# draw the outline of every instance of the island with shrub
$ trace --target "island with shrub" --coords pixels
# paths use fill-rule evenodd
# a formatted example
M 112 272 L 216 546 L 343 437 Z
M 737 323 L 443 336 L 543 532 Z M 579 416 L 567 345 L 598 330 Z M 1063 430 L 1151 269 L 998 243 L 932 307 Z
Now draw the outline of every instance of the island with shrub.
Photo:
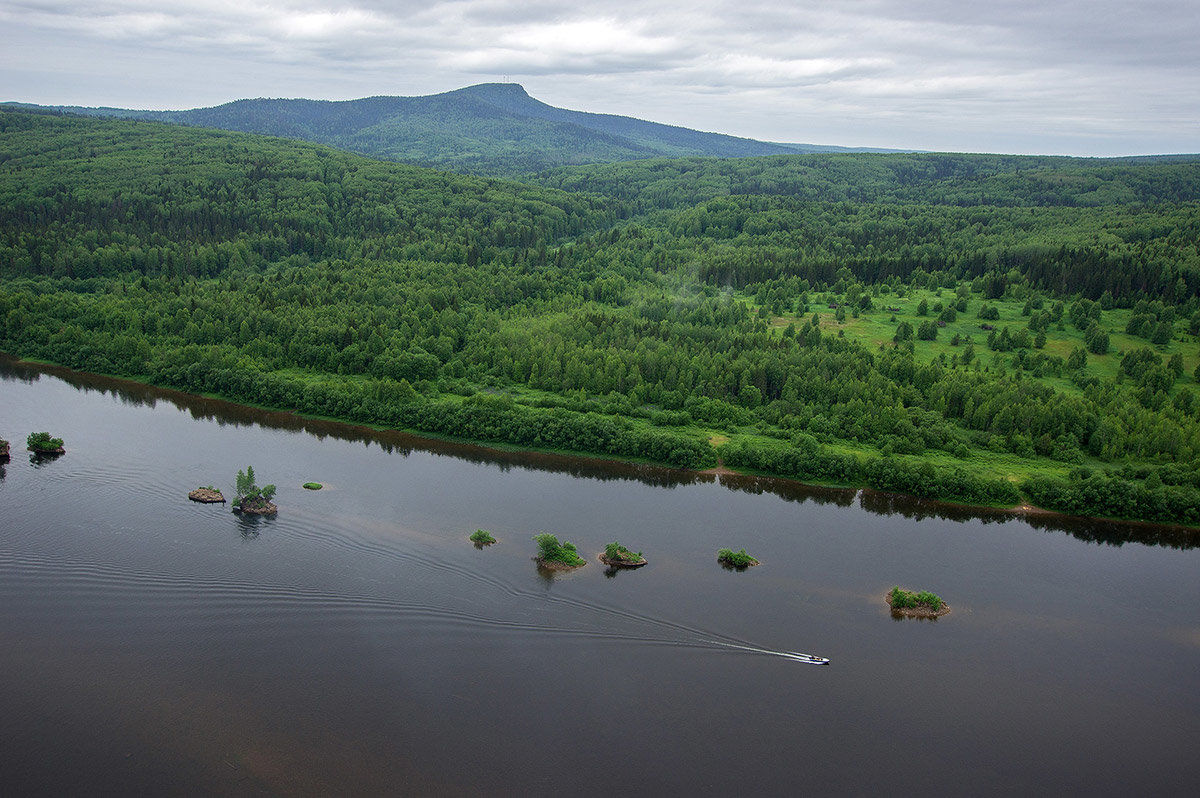
M 759 561 L 748 554 L 744 548 L 736 552 L 727 548 L 718 550 L 717 559 L 719 563 L 728 568 L 739 570 L 744 570 L 749 567 L 760 565 Z
M 7 461 L 10 457 L 10 443 L 6 440 L 0 439 L 0 461 Z
M 894 586 L 886 596 L 886 600 L 894 616 L 931 619 L 940 617 L 950 612 L 950 606 L 939 596 L 927 591 L 913 592 Z
M 497 540 L 488 530 L 478 529 L 469 536 L 469 540 L 478 548 L 482 548 L 489 545 L 495 544 Z
M 28 450 L 37 454 L 49 455 L 58 454 L 62 454 L 65 452 L 63 439 L 59 438 L 53 437 L 47 432 L 35 432 L 28 435 L 27 440 L 27 446 Z
M 560 543 L 556 536 L 550 533 L 540 533 L 532 538 L 537 542 L 539 551 L 535 559 L 539 566 L 550 570 L 569 571 L 582 567 L 588 563 L 578 555 L 576 547 L 573 543 L 566 541 Z
M 613 542 L 606 545 L 604 553 L 599 556 L 599 560 L 610 567 L 633 568 L 644 566 L 647 562 L 641 552 L 633 552 L 617 542 Z

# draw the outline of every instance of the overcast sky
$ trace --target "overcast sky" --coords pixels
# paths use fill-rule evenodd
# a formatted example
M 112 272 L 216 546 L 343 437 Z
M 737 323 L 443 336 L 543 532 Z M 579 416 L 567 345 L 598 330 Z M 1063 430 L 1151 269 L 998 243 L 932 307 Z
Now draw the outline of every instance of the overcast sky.
M 484 82 L 517 81 L 541 101 L 570 109 L 611 113 L 773 141 L 961 151 L 1094 155 L 1200 152 L 1200 14 L 1193 0 L 790 0 L 629 0 L 571 3 L 544 0 L 395 0 L 275 0 L 192 0 L 182 3 L 141 0 L 0 0 L 0 100 L 163 109 L 213 105 L 244 97 L 348 99 L 374 95 L 424 95 Z

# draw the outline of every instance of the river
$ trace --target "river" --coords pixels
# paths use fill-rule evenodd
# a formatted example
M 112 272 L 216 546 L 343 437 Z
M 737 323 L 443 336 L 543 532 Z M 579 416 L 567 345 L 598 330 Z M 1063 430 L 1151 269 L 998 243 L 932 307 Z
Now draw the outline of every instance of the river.
M 782 481 L 701 475 L 563 456 L 497 451 L 297 418 L 107 379 L 0 361 L 0 436 L 14 443 L 0 476 L 0 793 L 23 794 L 757 794 L 923 792 L 933 794 L 1056 793 L 1190 795 L 1200 780 L 1200 578 L 1200 536 L 1179 529 L 988 513 L 855 491 L 813 489 Z M 248 465 L 277 488 L 278 517 L 242 520 L 224 506 L 189 503 L 187 491 L 210 483 L 231 495 L 236 471 Z M 951 604 L 952 613 L 936 621 L 894 620 L 882 600 L 891 585 L 936 591 Z M 567 575 L 538 571 L 532 536 L 543 530 L 574 542 L 591 564 Z M 613 539 L 646 554 L 649 566 L 612 573 L 594 558 Z M 25 435 L 42 429 L 66 440 L 66 455 L 38 460 L 23 450 Z M 745 548 L 763 564 L 739 573 L 714 560 L 721 547 Z M 500 543 L 478 550 L 466 539 L 477 527 L 491 530 Z M 796 662 L 788 651 L 830 658 L 829 666 Z

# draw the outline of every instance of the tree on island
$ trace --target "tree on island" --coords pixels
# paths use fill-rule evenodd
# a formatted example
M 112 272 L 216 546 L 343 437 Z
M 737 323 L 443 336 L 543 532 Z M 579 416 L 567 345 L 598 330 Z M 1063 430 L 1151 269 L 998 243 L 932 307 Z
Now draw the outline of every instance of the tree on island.
M 276 491 L 276 486 L 272 484 L 259 488 L 256 484 L 256 478 L 252 466 L 247 466 L 244 472 L 240 470 L 237 475 L 235 499 L 233 503 L 234 509 L 252 512 L 265 513 L 274 512 L 277 508 L 270 502 Z

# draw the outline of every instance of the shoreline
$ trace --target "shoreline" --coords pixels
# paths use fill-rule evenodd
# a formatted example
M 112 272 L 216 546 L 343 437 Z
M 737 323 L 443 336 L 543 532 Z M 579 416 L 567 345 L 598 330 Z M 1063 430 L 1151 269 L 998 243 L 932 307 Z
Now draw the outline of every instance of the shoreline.
M 818 489 L 852 490 L 857 493 L 899 497 L 916 502 L 925 502 L 962 510 L 1004 514 L 1016 518 L 1030 517 L 1131 525 L 1141 528 L 1167 529 L 1189 533 L 1200 533 L 1200 526 L 1166 523 L 1136 519 L 1078 515 L 1037 507 L 1026 502 L 1012 506 L 965 504 L 942 499 L 883 491 L 864 485 L 839 485 L 807 482 L 764 472 L 736 471 L 720 463 L 716 466 L 700 470 L 682 469 L 650 461 L 581 452 L 523 447 L 512 444 L 456 438 L 437 434 L 306 414 L 293 409 L 278 408 L 238 401 L 222 396 L 193 393 L 132 378 L 82 371 L 46 361 L 19 358 L 5 352 L 0 352 L 0 362 L 32 368 L 52 375 L 57 372 L 101 379 L 190 398 L 227 404 L 235 407 L 334 425 L 348 429 L 364 429 L 379 433 L 397 433 L 421 440 L 459 445 L 495 452 L 532 454 L 574 460 L 585 460 L 599 464 L 616 464 L 679 474 L 690 474 L 703 479 L 721 482 L 723 477 L 771 480 L 783 484 Z

